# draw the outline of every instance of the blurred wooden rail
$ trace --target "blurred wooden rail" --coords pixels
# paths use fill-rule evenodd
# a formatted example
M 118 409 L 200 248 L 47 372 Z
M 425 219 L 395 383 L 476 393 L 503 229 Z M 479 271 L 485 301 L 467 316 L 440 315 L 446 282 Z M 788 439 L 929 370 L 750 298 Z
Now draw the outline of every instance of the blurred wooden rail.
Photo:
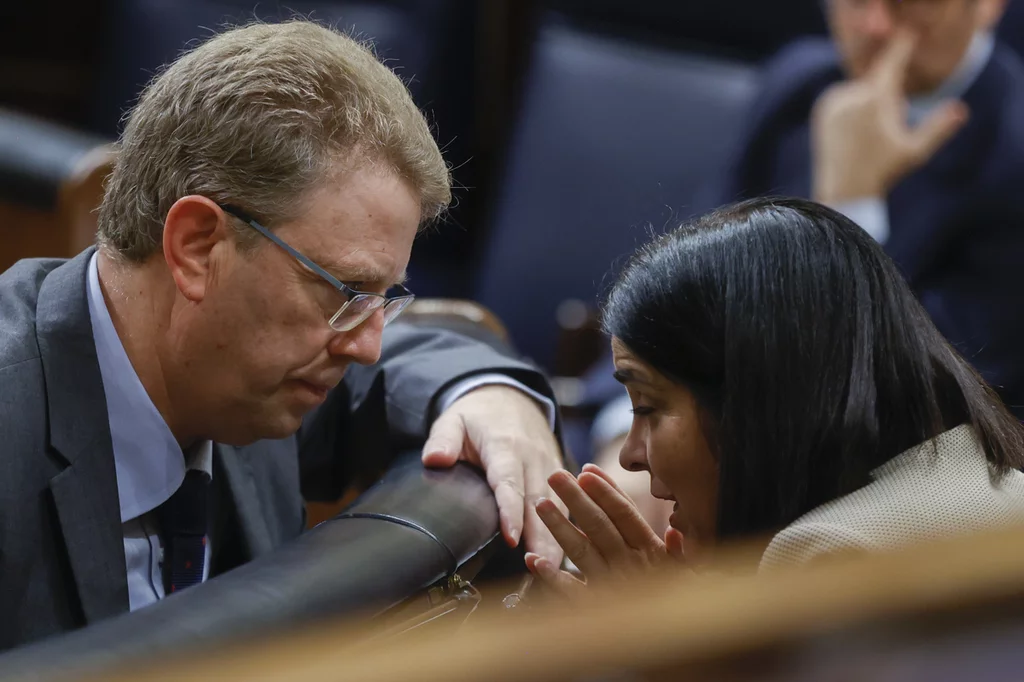
M 450 631 L 414 632 L 397 641 L 359 645 L 358 626 L 343 623 L 239 645 L 236 649 L 128 670 L 121 676 L 104 675 L 105 680 L 163 680 L 200 678 L 454 682 L 477 680 L 568 680 L 609 670 L 674 670 L 673 679 L 694 679 L 687 672 L 716 670 L 715 665 L 767 647 L 785 647 L 825 633 L 864 624 L 885 623 L 888 628 L 902 619 L 998 604 L 1017 604 L 1020 622 L 1024 618 L 1024 586 L 1024 528 L 1015 528 L 913 548 L 902 553 L 852 557 L 807 568 L 758 576 L 710 575 L 693 577 L 677 574 L 649 580 L 585 606 L 535 611 L 525 618 L 511 618 L 501 613 L 488 613 L 457 633 Z

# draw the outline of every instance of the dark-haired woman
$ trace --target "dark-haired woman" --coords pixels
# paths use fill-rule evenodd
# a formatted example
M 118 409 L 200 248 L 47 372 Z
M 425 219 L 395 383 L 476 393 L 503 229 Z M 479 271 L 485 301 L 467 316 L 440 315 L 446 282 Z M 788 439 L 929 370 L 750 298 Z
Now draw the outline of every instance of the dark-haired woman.
M 681 558 L 697 563 L 720 541 L 770 536 L 760 566 L 803 563 L 842 550 L 882 551 L 917 542 L 1024 520 L 1024 432 L 996 395 L 936 330 L 891 261 L 868 235 L 839 212 L 799 199 L 759 199 L 726 207 L 662 236 L 635 254 L 612 290 L 604 308 L 604 327 L 611 337 L 617 378 L 625 384 L 633 405 L 634 419 L 619 458 L 623 467 L 651 472 L 651 494 L 676 502 L 669 529 L 661 539 L 642 520 L 635 508 L 604 472 L 588 465 L 577 479 L 564 472 L 552 476 L 551 486 L 571 511 L 575 526 L 548 499 L 538 502 L 538 511 L 569 557 L 590 580 L 609 572 Z M 541 579 L 567 590 L 580 586 L 575 577 L 530 554 L 526 564 Z

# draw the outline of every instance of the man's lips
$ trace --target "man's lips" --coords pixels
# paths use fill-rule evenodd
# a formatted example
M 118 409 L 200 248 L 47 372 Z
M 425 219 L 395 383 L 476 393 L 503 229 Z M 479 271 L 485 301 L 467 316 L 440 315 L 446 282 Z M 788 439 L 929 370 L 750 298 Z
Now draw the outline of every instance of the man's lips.
M 304 379 L 294 379 L 295 383 L 320 400 L 326 399 L 329 392 L 333 389 L 336 384 L 309 381 Z
M 328 374 L 309 376 L 296 376 L 291 378 L 291 381 L 298 383 L 313 391 L 326 393 L 332 390 L 342 381 L 347 365 L 339 372 L 337 366 L 327 370 Z

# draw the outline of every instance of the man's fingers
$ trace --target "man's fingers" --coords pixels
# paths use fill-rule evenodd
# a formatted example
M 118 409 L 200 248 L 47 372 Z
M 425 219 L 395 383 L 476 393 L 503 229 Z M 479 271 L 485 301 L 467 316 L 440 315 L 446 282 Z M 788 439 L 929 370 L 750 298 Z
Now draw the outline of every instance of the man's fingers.
M 487 455 L 486 477 L 494 493 L 500 516 L 503 535 L 510 546 L 517 546 L 523 533 L 525 512 L 524 485 L 524 463 L 512 453 L 492 453 Z
M 536 461 L 525 462 L 526 500 L 526 509 L 524 522 L 523 535 L 526 550 L 548 559 L 556 565 L 560 565 L 563 555 L 562 549 L 540 518 L 535 507 L 537 501 L 542 498 L 552 498 L 552 492 L 547 483 L 549 468 Z M 567 514 L 566 510 L 559 500 L 553 500 L 562 511 Z
M 615 527 L 617 535 L 630 547 L 640 550 L 661 550 L 663 541 L 653 530 L 629 497 L 612 486 L 606 479 L 591 472 L 585 472 L 580 475 L 579 484 L 584 492 L 597 504 Z
M 537 503 L 536 508 L 541 519 L 572 562 L 586 575 L 593 575 L 607 570 L 607 565 L 601 554 L 592 544 L 585 534 L 572 524 L 551 500 L 543 499 Z
M 917 162 L 924 163 L 929 159 L 961 129 L 969 117 L 968 107 L 961 101 L 952 101 L 943 104 L 934 111 L 911 132 L 911 142 Z
M 445 412 L 435 420 L 423 449 L 422 461 L 426 467 L 446 467 L 454 465 L 459 459 L 462 454 L 466 437 L 466 428 L 460 412 Z
M 908 66 L 916 43 L 916 37 L 913 33 L 904 30 L 897 33 L 878 57 L 871 70 L 871 77 L 902 94 Z

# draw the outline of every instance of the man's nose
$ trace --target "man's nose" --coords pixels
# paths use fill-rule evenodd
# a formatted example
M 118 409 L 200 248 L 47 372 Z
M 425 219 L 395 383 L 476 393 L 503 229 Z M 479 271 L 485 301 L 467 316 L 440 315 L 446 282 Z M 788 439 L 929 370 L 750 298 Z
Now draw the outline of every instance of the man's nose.
M 861 19 L 861 29 L 872 38 L 878 40 L 886 40 L 892 37 L 897 25 L 892 0 L 866 0 Z
M 349 358 L 362 365 L 372 365 L 380 359 L 382 343 L 382 335 L 384 319 L 382 310 L 377 310 L 367 319 L 350 331 L 337 333 L 329 342 L 328 350 L 331 355 Z

